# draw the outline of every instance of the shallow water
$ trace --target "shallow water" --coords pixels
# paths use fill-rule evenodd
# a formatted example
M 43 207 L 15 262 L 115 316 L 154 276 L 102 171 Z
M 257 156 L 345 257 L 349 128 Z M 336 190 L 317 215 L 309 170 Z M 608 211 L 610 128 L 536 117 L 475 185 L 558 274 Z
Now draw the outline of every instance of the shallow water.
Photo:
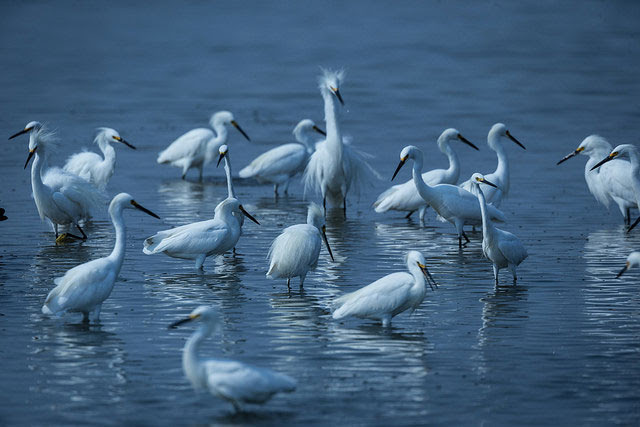
M 87 422 L 110 424 L 329 424 L 339 420 L 346 424 L 637 424 L 640 419 L 640 294 L 636 270 L 614 280 L 629 251 L 640 247 L 640 233 L 625 235 L 620 213 L 597 205 L 584 184 L 582 155 L 558 167 L 554 164 L 590 133 L 600 133 L 614 143 L 637 143 L 640 41 L 640 8 L 635 2 L 497 2 L 460 7 L 450 3 L 301 2 L 268 6 L 258 2 L 218 4 L 195 1 L 177 7 L 157 2 L 142 5 L 28 2 L 5 4 L 0 22 L 2 109 L 0 134 L 9 136 L 34 119 L 56 128 L 62 144 L 53 164 L 90 143 L 96 126 L 116 127 L 138 150 L 117 147 L 118 168 L 108 188 L 112 195 L 125 190 L 164 220 L 127 211 L 128 253 L 118 284 L 104 305 L 100 325 L 82 325 L 79 315 L 50 320 L 39 313 L 54 278 L 76 264 L 110 253 L 114 237 L 106 213 L 87 226 L 89 241 L 56 246 L 48 226 L 39 220 L 31 195 L 29 172 L 21 169 L 27 153 L 25 137 L 4 143 L 0 200 L 10 220 L 0 224 L 0 356 L 3 361 L 0 424 L 64 424 Z M 230 130 L 231 159 L 236 171 L 265 149 L 292 140 L 291 129 L 304 116 L 321 122 L 323 111 L 315 80 L 319 66 L 346 67 L 344 132 L 353 135 L 355 146 L 376 155 L 371 164 L 385 177 L 357 198 L 350 197 L 346 222 L 339 212 L 330 212 L 327 228 L 336 263 L 323 250 L 318 271 L 309 275 L 303 290 L 265 279 L 267 246 L 283 227 L 304 221 L 307 207 L 297 182 L 289 196 L 274 200 L 271 188 L 236 179 L 239 198 L 262 225 L 246 222 L 237 254 L 207 260 L 205 274 L 196 274 L 191 262 L 141 254 L 142 240 L 161 228 L 207 218 L 226 193 L 223 171 L 208 166 L 204 184 L 179 180 L 180 171 L 155 164 L 155 154 L 188 129 L 206 125 L 212 111 L 229 108 L 253 140 L 249 143 Z M 399 214 L 376 215 L 369 206 L 388 185 L 402 146 L 414 143 L 425 150 L 425 167 L 440 167 L 446 162 L 433 143 L 444 127 L 455 127 L 482 149 L 480 153 L 458 145 L 465 180 L 473 171 L 492 172 L 496 158 L 483 141 L 491 124 L 501 120 L 528 149 L 506 145 L 512 163 L 510 196 L 501 206 L 510 221 L 503 227 L 519 235 L 530 254 L 519 269 L 520 281 L 514 288 L 503 271 L 502 286 L 494 288 L 490 265 L 481 255 L 480 233 L 470 234 L 471 244 L 459 251 L 452 226 L 436 221 L 431 211 L 425 228 Z M 299 389 L 238 417 L 225 402 L 193 392 L 181 371 L 181 349 L 192 328 L 167 331 L 167 325 L 201 304 L 219 305 L 224 319 L 224 332 L 206 342 L 205 352 L 276 369 L 297 378 Z M 388 330 L 366 320 L 333 321 L 327 311 L 331 299 L 404 267 L 402 258 L 407 249 L 422 250 L 439 285 L 412 316 L 399 315 Z M 409 167 L 398 179 L 409 179 Z

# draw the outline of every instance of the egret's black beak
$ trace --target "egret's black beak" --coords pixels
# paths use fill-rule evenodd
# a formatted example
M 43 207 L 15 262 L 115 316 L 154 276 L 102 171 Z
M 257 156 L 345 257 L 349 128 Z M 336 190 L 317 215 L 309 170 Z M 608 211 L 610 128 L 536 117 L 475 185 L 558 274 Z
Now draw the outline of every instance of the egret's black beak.
M 400 159 L 400 162 L 397 167 L 392 177 L 391 181 L 393 181 L 396 176 L 404 164 L 405 164 L 407 157 Z
M 344 102 L 342 97 L 338 88 L 335 88 L 331 87 L 331 89 L 338 99 L 342 106 L 343 105 L 344 107 Z
M 326 234 L 326 227 L 324 224 L 322 227 L 322 235 L 326 246 L 331 258 L 332 262 L 335 262 Z
M 239 208 L 244 215 L 252 221 L 257 224 L 260 225 L 260 223 L 251 215 L 244 209 L 242 205 L 240 205 Z
M 603 165 L 603 164 L 608 162 L 612 160 L 616 157 L 618 153 L 616 152 L 612 153 L 609 154 L 609 155 L 599 162 L 589 170 L 592 171 Z
M 526 150 L 526 149 L 523 144 L 519 142 L 516 138 L 512 136 L 508 130 L 506 132 L 507 137 L 522 148 Z
M 30 128 L 26 128 L 16 133 L 8 138 L 10 140 L 16 137 L 26 133 L 33 129 L 31 126 Z
M 122 138 L 120 137 L 114 136 L 113 139 L 114 139 L 117 141 L 122 143 L 130 148 L 135 150 L 137 148 Z
M 458 134 L 457 137 L 463 142 L 475 149 L 479 151 L 479 148 L 472 143 L 460 134 Z
M 185 323 L 189 322 L 198 318 L 200 316 L 198 315 L 190 315 L 189 317 L 181 319 L 171 324 L 170 324 L 168 328 L 171 329 L 175 328 Z
M 218 159 L 216 167 L 218 167 L 220 163 L 227 153 L 227 151 L 223 152 L 221 152 Z
M 29 163 L 31 159 L 34 155 L 36 151 L 37 147 L 29 151 L 29 153 L 23 169 L 27 169 L 26 168 Z
M 426 279 L 429 285 L 432 290 L 435 290 L 438 286 L 434 279 L 428 270 L 426 266 L 418 262 L 418 265 Z
M 244 131 L 238 124 L 235 120 L 232 120 L 230 123 L 249 141 L 251 141 L 249 137 Z
M 321 134 L 324 136 L 326 136 L 326 132 L 321 129 L 315 125 L 313 125 L 312 129 Z
M 618 278 L 620 277 L 628 270 L 629 266 L 629 262 L 627 262 L 625 266 L 619 272 L 616 276 L 616 278 Z
M 476 178 L 478 182 L 480 182 L 493 187 L 495 188 L 499 188 L 498 186 L 487 180 L 483 178 Z
M 576 149 L 575 151 L 567 155 L 557 162 L 557 166 L 558 165 L 575 156 L 579 154 L 583 149 Z
M 140 210 L 145 213 L 149 215 L 158 219 L 160 219 L 160 217 L 151 211 L 145 208 L 139 204 L 134 200 L 132 200 L 131 203 L 136 209 Z

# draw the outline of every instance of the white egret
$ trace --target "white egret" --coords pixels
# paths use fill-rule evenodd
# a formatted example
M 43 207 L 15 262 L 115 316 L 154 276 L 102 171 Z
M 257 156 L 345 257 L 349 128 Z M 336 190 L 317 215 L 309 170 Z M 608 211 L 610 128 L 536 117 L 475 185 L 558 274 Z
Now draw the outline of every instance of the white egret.
M 498 285 L 498 278 L 499 270 L 506 267 L 513 274 L 514 285 L 517 281 L 516 268 L 520 263 L 526 259 L 528 255 L 526 250 L 519 239 L 512 233 L 499 229 L 494 226 L 488 213 L 488 206 L 482 190 L 479 184 L 484 184 L 493 187 L 496 185 L 486 179 L 480 173 L 474 173 L 471 178 L 474 185 L 471 190 L 476 194 L 482 214 L 482 226 L 483 236 L 482 247 L 484 256 L 492 262 L 495 280 L 495 284 Z
M 218 167 L 221 161 L 224 159 L 224 167 L 226 176 L 228 193 L 228 199 L 236 198 L 234 189 L 233 184 L 231 167 L 231 163 L 229 153 L 229 147 L 225 144 L 219 147 L 219 156 L 216 167 Z M 240 229 L 240 233 L 242 234 L 242 227 L 244 223 L 244 214 L 240 213 L 233 213 L 233 214 L 239 225 Z M 233 251 L 235 254 L 236 250 L 234 245 Z
M 326 132 L 327 136 L 324 142 L 316 144 L 316 150 L 311 156 L 303 175 L 305 193 L 310 190 L 321 193 L 323 200 L 323 206 L 326 214 L 326 202 L 328 198 L 331 205 L 336 206 L 342 204 L 343 212 L 346 218 L 346 196 L 351 187 L 356 188 L 379 178 L 377 174 L 367 162 L 366 158 L 370 156 L 353 148 L 350 143 L 344 143 L 338 118 L 338 108 L 335 97 L 344 106 L 344 102 L 339 89 L 344 77 L 343 71 L 337 71 L 324 70 L 323 74 L 319 79 L 319 88 L 324 101 Z
M 216 206 L 213 219 L 193 223 L 167 230 L 161 231 L 145 240 L 143 252 L 148 255 L 159 253 L 164 253 L 169 256 L 175 258 L 195 260 L 196 269 L 202 270 L 204 261 L 208 256 L 222 254 L 235 246 L 240 236 L 240 226 L 236 216 L 243 214 L 257 224 L 260 223 L 248 213 L 244 209 L 238 200 L 234 198 L 227 198 Z
M 169 328 L 174 328 L 180 325 L 194 320 L 202 323 L 187 341 L 183 349 L 182 364 L 185 375 L 195 390 L 207 390 L 213 395 L 228 401 L 232 404 L 237 412 L 242 410 L 242 404 L 262 404 L 269 400 L 275 394 L 283 392 L 293 392 L 297 385 L 296 380 L 288 376 L 269 369 L 256 367 L 237 361 L 221 359 L 201 359 L 198 354 L 201 343 L 216 330 L 220 328 L 220 320 L 217 312 L 213 307 L 201 306 L 191 312 L 189 316 L 171 324 Z
M 120 272 L 124 260 L 126 245 L 126 229 L 123 216 L 123 209 L 138 209 L 154 217 L 159 218 L 156 214 L 141 206 L 128 193 L 120 193 L 114 197 L 109 206 L 109 212 L 116 234 L 114 248 L 109 256 L 93 260 L 76 266 L 69 270 L 62 276 L 54 280 L 56 287 L 50 291 L 42 308 L 43 314 L 52 315 L 61 315 L 67 312 L 79 312 L 83 314 L 83 320 L 88 322 L 90 313 L 94 313 L 94 321 L 99 320 L 102 304 L 111 294 L 114 284 Z
M 104 127 L 98 129 L 98 133 L 95 138 L 94 142 L 99 146 L 104 158 L 96 153 L 87 151 L 74 154 L 69 157 L 63 169 L 68 172 L 75 174 L 89 181 L 101 190 L 105 190 L 108 183 L 115 170 L 116 157 L 115 150 L 109 142 L 119 142 L 133 149 L 137 149 L 132 145 L 123 139 L 116 130 Z
M 332 304 L 332 317 L 336 320 L 351 316 L 382 321 L 384 327 L 390 326 L 392 317 L 409 309 L 413 312 L 421 304 L 426 294 L 425 279 L 433 290 L 437 285 L 427 268 L 425 259 L 419 251 L 409 251 L 406 256 L 406 264 L 409 272 L 395 272 L 385 276 L 366 286 L 355 291 L 344 295 L 336 299 Z
M 631 268 L 640 266 L 640 252 L 635 251 L 633 252 L 628 255 L 625 266 L 620 270 L 616 277 L 617 278 L 621 277 L 625 272 Z
M 376 212 L 380 213 L 392 210 L 408 212 L 406 218 L 409 218 L 414 211 L 419 210 L 420 223 L 424 223 L 424 218 L 428 205 L 418 192 L 412 178 L 405 183 L 393 186 L 382 193 L 373 205 Z M 455 152 L 449 144 L 449 142 L 459 140 L 477 150 L 476 146 L 461 135 L 457 129 L 449 128 L 442 132 L 437 141 L 440 151 L 448 156 L 449 164 L 448 169 L 434 169 L 422 174 L 422 177 L 425 182 L 432 186 L 439 184 L 449 184 L 454 185 L 457 183 L 460 173 L 460 166 L 458 158 Z
M 31 158 L 35 156 L 31 170 L 31 181 L 34 200 L 41 219 L 48 218 L 52 225 L 56 236 L 56 241 L 60 241 L 67 237 L 86 240 L 87 236 L 79 225 L 80 221 L 88 219 L 94 211 L 101 209 L 104 201 L 103 193 L 90 183 L 78 176 L 56 167 L 45 167 L 50 148 L 54 147 L 52 134 L 46 132 L 45 128 L 37 121 L 32 121 L 21 131 L 13 135 L 9 139 L 14 138 L 22 134 L 29 133 L 29 154 L 24 168 L 26 168 Z M 59 234 L 59 225 L 66 226 L 74 224 L 81 233 L 81 237 L 68 233 Z
M 632 189 L 636 207 L 640 207 L 640 154 L 635 146 L 631 144 L 621 144 L 614 148 L 609 155 L 593 166 L 590 171 L 592 171 L 616 159 L 628 158 L 631 168 L 629 184 Z M 640 221 L 640 215 L 638 218 L 627 230 L 629 233 Z
M 293 134 L 299 143 L 290 143 L 281 145 L 266 152 L 257 157 L 247 166 L 239 171 L 240 178 L 254 178 L 261 183 L 266 182 L 274 184 L 274 191 L 277 197 L 279 186 L 284 185 L 284 193 L 288 194 L 288 187 L 292 178 L 296 175 L 303 172 L 314 149 L 314 142 L 312 132 L 316 132 L 322 135 L 327 135 L 324 131 L 317 127 L 313 121 L 309 119 L 304 119 L 299 122 L 294 129 Z
M 268 255 L 270 267 L 266 275 L 270 279 L 279 278 L 287 278 L 287 285 L 290 290 L 290 281 L 292 277 L 300 277 L 301 289 L 308 271 L 316 269 L 323 239 L 333 262 L 334 260 L 326 234 L 326 227 L 322 209 L 316 203 L 311 203 L 308 208 L 307 224 L 298 224 L 285 228 L 281 234 L 272 242 Z
M 487 202 L 498 208 L 503 198 L 508 195 L 510 184 L 509 163 L 507 155 L 501 141 L 501 137 L 506 137 L 522 148 L 526 150 L 523 144 L 513 137 L 504 124 L 500 123 L 495 123 L 488 133 L 487 144 L 497 154 L 498 164 L 496 170 L 492 173 L 485 175 L 485 178 L 494 183 L 498 188 L 487 186 L 483 188 Z M 471 191 L 473 183 L 471 178 L 459 185 L 466 190 Z
M 558 161 L 558 165 L 579 154 L 587 155 L 590 159 L 586 162 L 584 176 L 589 190 L 596 200 L 608 208 L 612 199 L 617 204 L 626 224 L 630 224 L 630 209 L 637 207 L 636 200 L 631 183 L 631 165 L 628 161 L 617 158 L 600 166 L 596 172 L 591 172 L 592 167 L 612 151 L 612 147 L 606 139 L 597 135 L 590 135 L 583 140 L 576 150 Z
M 210 122 L 211 127 L 215 130 L 215 134 L 211 129 L 203 128 L 194 129 L 184 134 L 169 145 L 166 149 L 159 153 L 157 161 L 160 164 L 170 163 L 173 166 L 182 168 L 182 179 L 185 179 L 187 172 L 190 168 L 197 168 L 199 171 L 199 178 L 202 182 L 203 172 L 203 167 L 214 159 L 220 146 L 226 143 L 228 135 L 226 126 L 230 124 L 236 128 L 249 142 L 251 140 L 234 119 L 233 114 L 227 111 L 221 111 L 212 115 Z
M 462 236 L 468 242 L 470 242 L 463 229 L 464 225 L 482 225 L 482 213 L 474 195 L 461 187 L 448 184 L 440 184 L 433 186 L 426 184 L 422 178 L 423 155 L 421 150 L 414 146 L 406 146 L 401 152 L 400 161 L 393 175 L 392 181 L 408 159 L 413 159 L 414 163 L 412 172 L 414 183 L 420 195 L 442 218 L 455 226 L 458 236 L 459 246 L 462 247 Z M 500 210 L 492 206 L 488 206 L 488 213 L 493 220 L 505 222 L 505 216 Z

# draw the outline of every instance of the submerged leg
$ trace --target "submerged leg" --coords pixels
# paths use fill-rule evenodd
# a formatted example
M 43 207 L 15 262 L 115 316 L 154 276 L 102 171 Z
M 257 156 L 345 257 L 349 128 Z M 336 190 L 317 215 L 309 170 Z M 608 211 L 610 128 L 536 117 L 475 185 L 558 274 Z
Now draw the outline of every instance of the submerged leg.
M 102 303 L 99 303 L 94 310 L 94 321 L 99 321 L 100 317 Z
M 409 211 L 407 215 L 406 213 L 405 219 L 409 219 L 411 216 L 415 211 L 416 210 L 411 210 L 413 211 Z
M 517 284 L 517 280 L 516 267 L 514 264 L 508 264 L 508 268 L 509 270 L 512 274 L 513 278 L 513 282 L 514 286 Z
M 200 166 L 199 171 L 199 182 L 203 182 L 203 166 Z
M 300 276 L 300 286 L 301 290 L 303 288 L 303 284 L 306 276 L 306 274 L 304 274 Z
M 345 220 L 346 218 L 346 195 L 343 199 L 343 213 Z
M 496 264 L 493 264 L 493 269 L 495 281 L 495 284 L 497 287 L 498 283 L 498 277 L 499 269 Z
M 81 232 L 82 236 L 82 240 L 87 240 L 87 237 L 85 233 L 80 226 L 76 223 L 76 225 L 77 229 Z
M 89 312 L 82 312 L 83 316 L 82 322 L 85 323 L 89 323 Z
M 203 255 L 198 256 L 195 261 L 195 266 L 197 270 L 203 271 L 203 264 L 205 260 L 206 256 L 206 254 L 201 254 Z
M 382 318 L 382 326 L 385 327 L 389 327 L 391 324 L 391 317 L 390 315 L 386 315 L 386 316 Z
M 629 226 L 630 224 L 630 208 L 627 208 L 626 210 L 626 214 L 624 219 L 625 221 L 625 225 Z
M 323 204 L 324 214 L 326 218 L 326 196 L 323 196 Z
M 287 278 L 287 286 L 289 291 L 291 290 L 290 285 L 291 278 Z
M 278 184 L 274 184 L 274 191 L 276 198 L 278 195 Z
M 419 210 L 419 217 L 421 225 L 424 225 L 425 215 L 426 217 L 427 206 L 421 206 Z
M 466 242 L 465 241 L 465 245 L 469 243 L 470 241 L 465 232 L 463 230 L 462 233 L 462 238 L 463 236 Z

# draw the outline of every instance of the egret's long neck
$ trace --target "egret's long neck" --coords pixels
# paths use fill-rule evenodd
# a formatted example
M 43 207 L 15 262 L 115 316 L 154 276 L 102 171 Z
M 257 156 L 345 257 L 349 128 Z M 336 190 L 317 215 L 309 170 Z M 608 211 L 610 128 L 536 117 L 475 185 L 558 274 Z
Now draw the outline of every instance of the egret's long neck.
M 640 159 L 637 150 L 629 150 L 629 157 L 631 168 L 632 184 L 637 201 L 640 202 Z
M 31 181 L 34 198 L 41 217 L 42 217 L 40 206 L 38 204 L 38 200 L 45 200 L 50 190 L 42 181 L 42 171 L 46 161 L 46 154 L 43 146 L 38 147 L 31 169 Z
M 126 229 L 123 216 L 123 210 L 121 206 L 117 205 L 111 205 L 109 208 L 109 213 L 115 229 L 116 237 L 114 247 L 109 257 L 114 261 L 116 270 L 116 276 L 119 274 L 124 258 L 126 246 Z
M 213 138 L 210 142 L 210 146 L 212 141 L 214 145 L 218 146 L 222 144 L 226 143 L 228 136 L 228 130 L 225 124 L 221 123 L 217 123 L 214 127 L 214 130 L 216 134 L 215 138 Z
M 415 281 L 413 286 L 420 288 L 426 292 L 426 286 L 425 279 L 424 275 L 416 263 L 410 261 L 408 264 L 408 268 L 410 273 L 413 277 Z
M 305 146 L 306 150 L 310 153 L 314 151 L 314 143 L 311 136 L 308 134 L 311 132 L 301 132 L 303 131 L 295 133 L 295 137 L 297 141 Z
M 232 179 L 231 166 L 228 152 L 224 158 L 224 163 L 225 161 L 224 168 L 226 173 L 228 192 L 228 197 L 231 198 L 235 198 L 235 196 Z
M 341 156 L 343 148 L 342 143 L 342 138 L 338 121 L 338 107 L 334 96 L 330 91 L 325 89 L 326 90 L 322 90 L 322 94 L 324 101 L 325 118 L 327 139 L 326 140 L 329 147 L 337 156 Z
M 199 375 L 199 371 L 200 367 L 199 362 L 198 352 L 201 342 L 211 333 L 211 329 L 204 324 L 202 324 L 191 336 L 187 341 L 184 347 L 182 361 L 185 374 L 194 387 L 201 388 L 206 386 L 206 379 L 203 375 Z
M 489 147 L 495 151 L 497 155 L 498 161 L 497 167 L 493 175 L 493 179 L 505 196 L 509 192 L 509 167 L 507 155 L 499 139 L 500 137 L 496 135 L 490 135 L 488 143 Z
M 427 184 L 425 182 L 422 177 L 423 160 L 422 156 L 414 156 L 414 162 L 412 172 L 413 180 L 416 187 L 420 195 L 424 200 L 428 202 L 434 197 L 433 188 Z
M 115 165 L 116 157 L 115 150 L 108 142 L 105 137 L 100 137 L 98 141 L 98 145 L 104 157 L 104 162 L 110 166 Z
M 479 203 L 481 211 L 482 221 L 483 235 L 486 236 L 491 232 L 492 232 L 494 227 L 489 216 L 487 211 L 487 207 L 485 197 L 482 191 L 478 185 L 476 189 L 477 193 L 477 196 Z
M 460 166 L 458 157 L 454 150 L 448 145 L 446 147 L 446 154 L 449 160 L 449 166 L 447 170 L 447 175 L 451 177 L 451 179 L 454 184 L 458 181 L 460 173 Z

